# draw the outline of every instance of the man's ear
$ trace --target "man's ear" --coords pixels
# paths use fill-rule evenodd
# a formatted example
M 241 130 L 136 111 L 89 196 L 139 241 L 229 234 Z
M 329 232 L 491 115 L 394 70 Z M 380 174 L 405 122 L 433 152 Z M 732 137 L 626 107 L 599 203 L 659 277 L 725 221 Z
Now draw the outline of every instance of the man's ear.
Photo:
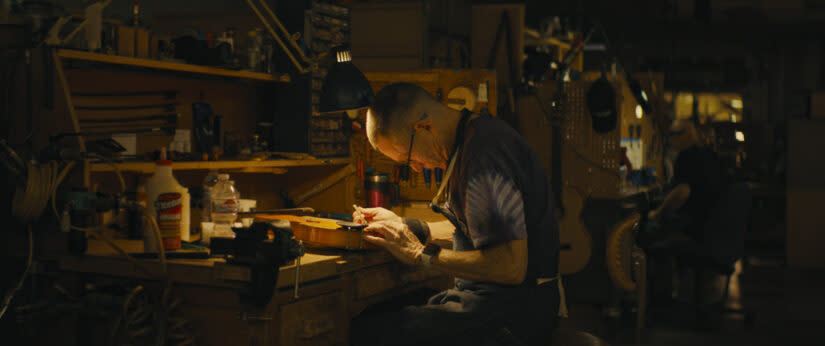
M 433 127 L 433 123 L 428 114 L 424 113 L 419 119 L 419 120 L 414 123 L 413 129 L 417 131 L 418 130 L 425 130 L 430 131 Z

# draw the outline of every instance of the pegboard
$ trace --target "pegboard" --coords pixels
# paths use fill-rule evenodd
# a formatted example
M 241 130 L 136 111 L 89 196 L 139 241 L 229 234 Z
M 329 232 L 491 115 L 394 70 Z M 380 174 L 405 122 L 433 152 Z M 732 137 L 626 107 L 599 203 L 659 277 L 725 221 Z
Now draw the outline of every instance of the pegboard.
M 457 87 L 466 87 L 474 91 L 477 101 L 473 111 L 478 112 L 485 108 L 489 109 L 492 114 L 496 110 L 497 87 L 495 71 L 478 69 L 464 69 L 460 70 L 446 69 L 430 69 L 413 72 L 381 73 L 368 71 L 365 75 L 376 93 L 386 85 L 399 82 L 406 82 L 415 84 L 423 88 L 434 97 L 446 104 L 449 91 Z M 395 167 L 401 165 L 373 149 L 367 140 L 363 129 L 351 136 L 350 149 L 353 160 L 360 158 L 364 161 L 365 169 L 370 167 L 379 172 L 386 173 L 392 177 Z M 423 174 L 411 170 L 409 184 L 402 184 L 400 190 L 402 199 L 408 201 L 430 201 L 437 191 L 433 173 L 430 188 L 426 187 L 425 180 Z M 356 199 L 361 206 L 365 204 L 365 193 L 363 184 L 356 184 Z M 482 83 L 487 90 L 487 102 L 478 101 L 479 87 Z M 362 124 L 365 124 L 366 111 L 361 111 L 358 116 Z
M 620 184 L 619 166 L 620 162 L 620 132 L 618 128 L 604 134 L 599 134 L 592 129 L 592 120 L 586 102 L 586 95 L 592 82 L 586 81 L 572 81 L 566 87 L 566 103 L 565 116 L 562 122 L 562 133 L 564 137 L 564 146 L 562 152 L 562 180 L 565 185 L 579 190 L 586 196 L 598 198 L 609 198 L 618 195 Z M 616 103 L 621 106 L 621 98 Z
M 614 198 L 619 194 L 620 186 L 619 166 L 620 162 L 620 132 L 618 127 L 608 133 L 600 134 L 594 131 L 592 127 L 592 122 L 586 102 L 586 96 L 592 81 L 570 81 L 565 84 L 565 97 L 563 101 L 563 109 L 561 121 L 561 133 L 563 137 L 562 160 L 562 181 L 566 190 L 575 190 L 584 200 L 588 197 L 603 198 Z M 536 89 L 539 99 L 547 110 L 556 93 L 555 82 L 551 81 L 538 84 Z M 622 99 L 621 94 L 617 93 L 617 109 L 621 109 Z M 615 91 L 620 89 L 614 84 Z M 546 153 L 552 152 L 541 150 Z

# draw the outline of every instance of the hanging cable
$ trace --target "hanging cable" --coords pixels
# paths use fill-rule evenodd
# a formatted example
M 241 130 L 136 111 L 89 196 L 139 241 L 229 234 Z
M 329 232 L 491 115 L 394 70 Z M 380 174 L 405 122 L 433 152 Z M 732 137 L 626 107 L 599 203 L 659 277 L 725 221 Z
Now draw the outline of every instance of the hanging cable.
M 11 289 L 9 291 L 4 298 L 2 308 L 0 308 L 0 320 L 3 317 L 13 298 L 20 289 L 25 281 L 29 273 L 31 267 L 33 256 L 33 242 L 32 227 L 30 224 L 27 228 L 28 232 L 28 244 L 29 242 L 28 257 L 26 263 L 26 267 L 20 279 L 16 285 Z

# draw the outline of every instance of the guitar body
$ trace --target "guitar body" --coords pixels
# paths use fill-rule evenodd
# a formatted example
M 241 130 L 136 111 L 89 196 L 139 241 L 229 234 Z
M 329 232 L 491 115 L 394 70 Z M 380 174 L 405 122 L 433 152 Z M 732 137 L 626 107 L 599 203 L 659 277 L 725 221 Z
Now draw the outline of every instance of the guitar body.
M 308 247 L 319 248 L 331 248 L 351 250 L 374 249 L 378 249 L 378 247 L 362 239 L 362 235 L 364 226 L 348 222 L 331 219 L 305 216 L 268 214 L 256 215 L 256 221 L 263 221 L 282 220 L 289 221 L 295 238 L 304 242 Z
M 559 266 L 559 270 L 562 275 L 572 274 L 583 270 L 590 260 L 592 252 L 592 239 L 583 222 L 581 216 L 584 201 L 582 196 L 572 188 L 565 187 L 563 193 L 563 202 L 565 213 L 563 217 L 559 220 L 560 253 Z
M 641 218 L 638 213 L 634 213 L 614 226 L 607 240 L 606 255 L 606 264 L 610 278 L 615 285 L 628 292 L 635 291 L 638 286 L 625 268 L 632 268 L 633 228 L 640 222 Z

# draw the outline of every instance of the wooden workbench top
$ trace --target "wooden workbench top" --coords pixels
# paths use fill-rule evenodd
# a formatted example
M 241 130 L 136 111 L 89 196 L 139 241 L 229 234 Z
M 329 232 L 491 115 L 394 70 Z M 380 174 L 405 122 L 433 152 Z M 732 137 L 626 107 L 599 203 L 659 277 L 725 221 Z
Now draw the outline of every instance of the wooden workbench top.
M 90 239 L 86 254 L 78 256 L 63 256 L 58 260 L 61 270 L 140 278 L 161 278 L 163 272 L 160 259 L 139 259 L 140 265 L 131 262 L 101 241 Z M 333 277 L 364 268 L 394 261 L 388 253 L 380 251 L 309 250 L 301 259 L 300 283 L 309 282 Z M 208 259 L 171 259 L 167 261 L 168 273 L 175 281 L 213 286 L 231 287 L 242 285 L 250 280 L 250 270 L 247 266 L 230 265 L 222 258 L 210 258 Z M 277 288 L 284 288 L 294 285 L 296 265 L 291 264 L 280 268 Z M 143 242 L 139 240 L 118 240 L 117 244 L 127 252 L 135 253 L 143 251 Z

